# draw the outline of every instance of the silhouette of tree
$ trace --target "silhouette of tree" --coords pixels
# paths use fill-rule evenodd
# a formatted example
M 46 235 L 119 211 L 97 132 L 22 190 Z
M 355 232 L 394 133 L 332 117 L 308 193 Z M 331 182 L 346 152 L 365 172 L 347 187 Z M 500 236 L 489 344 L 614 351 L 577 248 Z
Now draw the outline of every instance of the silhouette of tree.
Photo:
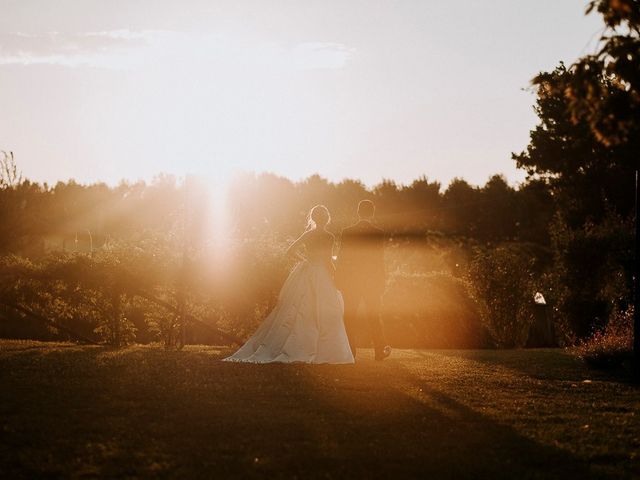
M 633 275 L 631 221 L 634 203 L 634 172 L 639 164 L 640 128 L 640 4 L 636 0 L 594 0 L 588 5 L 587 13 L 596 10 L 603 15 L 606 29 L 596 53 L 584 56 L 568 68 L 562 63 L 553 72 L 542 72 L 533 80 L 537 93 L 536 112 L 541 122 L 531 133 L 530 143 L 526 151 L 513 156 L 519 166 L 527 169 L 530 179 L 538 179 L 548 185 L 555 201 L 557 214 L 551 228 L 552 245 L 555 263 L 551 278 L 556 287 L 557 313 L 567 318 L 577 335 L 586 335 L 595 326 L 601 326 L 616 308 L 625 308 L 629 301 Z
M 523 241 L 536 243 L 542 245 L 548 245 L 550 240 L 549 237 L 549 226 L 555 212 L 555 208 L 553 196 L 546 183 L 542 180 L 530 180 L 523 184 L 516 193 L 517 226 L 518 238 Z
M 470 236 L 475 236 L 478 229 L 478 219 L 480 208 L 480 190 L 470 185 L 464 179 L 456 178 L 449 185 L 443 196 L 443 208 L 445 216 L 444 225 L 445 230 L 456 234 Z
M 565 85 L 564 95 L 570 100 L 570 108 L 574 121 L 586 120 L 598 140 L 605 145 L 625 145 L 637 148 L 640 142 L 640 3 L 636 0 L 592 0 L 588 6 L 587 13 L 596 10 L 602 15 L 607 29 L 601 39 L 600 47 L 595 54 L 585 56 L 573 65 L 574 81 Z M 640 160 L 636 158 L 636 166 Z
M 442 201 L 440 191 L 441 186 L 440 182 L 430 182 L 425 175 L 413 181 L 409 186 L 402 188 L 402 194 L 405 200 L 404 207 L 408 214 L 407 222 L 412 230 L 419 231 L 435 230 L 440 228 L 439 222 L 442 205 Z
M 580 226 L 588 219 L 598 221 L 605 215 L 607 208 L 612 208 L 623 215 L 629 214 L 633 205 L 634 186 L 633 177 L 636 153 L 626 145 L 605 145 L 597 139 L 587 120 L 574 117 L 571 108 L 571 101 L 565 93 L 566 85 L 576 81 L 575 73 L 561 64 L 552 72 L 539 74 L 535 80 L 537 87 L 537 103 L 535 109 L 541 123 L 531 132 L 530 143 L 524 152 L 512 155 L 519 168 L 526 168 L 530 179 L 542 179 L 548 183 L 567 221 L 574 227 Z
M 502 175 L 493 175 L 480 191 L 481 195 L 480 203 L 478 206 L 479 210 L 478 227 L 478 236 L 483 239 L 493 240 L 500 239 L 513 239 L 516 237 L 518 224 L 518 209 L 514 208 L 516 204 L 516 193 L 514 189 L 510 187 Z

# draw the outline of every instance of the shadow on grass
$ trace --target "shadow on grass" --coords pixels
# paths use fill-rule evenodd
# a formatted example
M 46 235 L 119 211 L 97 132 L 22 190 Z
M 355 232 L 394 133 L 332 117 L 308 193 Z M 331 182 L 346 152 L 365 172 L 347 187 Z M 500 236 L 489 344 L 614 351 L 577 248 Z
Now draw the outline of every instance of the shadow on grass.
M 494 419 L 473 410 L 435 388 L 429 382 L 423 381 L 397 364 L 386 366 L 386 385 L 357 389 L 358 379 L 353 377 L 350 387 L 358 392 L 355 396 L 338 391 L 332 395 L 312 385 L 313 395 L 331 409 L 336 431 L 344 437 L 344 445 L 353 466 L 365 466 L 366 470 L 347 472 L 351 474 L 410 477 L 457 478 L 588 478 L 592 475 L 587 465 L 566 451 L 543 445 L 524 437 L 510 427 L 497 423 Z M 372 364 L 373 369 L 381 367 Z
M 49 477 L 140 477 L 203 478 L 207 477 L 368 478 L 412 477 L 457 478 L 588 478 L 589 469 L 567 453 L 535 443 L 514 431 L 467 407 L 420 380 L 399 364 L 365 361 L 355 365 L 254 365 L 221 363 L 222 351 L 212 350 L 170 352 L 142 347 L 119 351 L 96 349 L 55 351 L 44 354 L 34 351 L 0 358 L 0 410 L 5 436 L 0 448 L 0 469 L 12 478 Z
M 435 353 L 446 357 L 457 358 L 479 362 L 489 366 L 502 367 L 516 371 L 536 379 L 545 380 L 576 381 L 592 379 L 633 384 L 630 368 L 604 369 L 591 369 L 579 358 L 565 349 L 557 349 L 533 349 L 495 350 L 443 350 L 433 351 L 429 353 L 416 351 L 416 354 L 426 357 Z

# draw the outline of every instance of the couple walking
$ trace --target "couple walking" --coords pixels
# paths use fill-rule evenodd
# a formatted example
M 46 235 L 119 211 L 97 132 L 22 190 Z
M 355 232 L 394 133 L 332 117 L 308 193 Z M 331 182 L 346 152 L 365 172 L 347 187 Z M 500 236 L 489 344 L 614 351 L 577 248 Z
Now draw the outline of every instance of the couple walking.
M 311 209 L 306 231 L 290 245 L 287 253 L 302 259 L 292 271 L 282 287 L 276 306 L 249 340 L 234 354 L 224 360 L 257 363 L 282 362 L 329 363 L 354 363 L 356 354 L 356 331 L 357 311 L 362 302 L 366 308 L 368 325 L 374 346 L 376 360 L 382 360 L 390 354 L 391 348 L 385 345 L 379 315 L 381 298 L 384 288 L 383 232 L 372 223 L 375 211 L 375 205 L 367 199 L 358 204 L 358 222 L 342 231 L 340 250 L 335 267 L 333 260 L 335 237 L 326 229 L 331 217 L 326 207 L 319 205 Z

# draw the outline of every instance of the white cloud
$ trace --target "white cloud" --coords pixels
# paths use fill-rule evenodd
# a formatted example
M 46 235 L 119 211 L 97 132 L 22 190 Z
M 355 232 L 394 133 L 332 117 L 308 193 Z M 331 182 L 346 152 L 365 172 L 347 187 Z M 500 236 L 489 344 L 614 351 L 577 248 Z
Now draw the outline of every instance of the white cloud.
M 341 44 L 335 43 L 310 42 L 300 44 L 293 48 L 291 52 L 294 61 L 299 68 L 304 69 L 311 69 L 322 68 L 331 69 L 344 67 L 354 53 L 355 49 L 347 47 Z
M 24 65 L 47 64 L 74 67 L 84 66 L 113 69 L 134 69 L 159 63 L 171 64 L 176 62 L 182 65 L 190 62 L 195 64 L 214 63 L 227 68 L 282 70 L 338 69 L 344 67 L 356 50 L 338 43 L 324 42 L 308 42 L 290 46 L 242 38 L 231 38 L 221 35 L 159 30 L 134 31 L 126 30 L 107 31 L 66 34 L 55 32 L 39 34 L 16 33 L 0 35 L 0 65 Z

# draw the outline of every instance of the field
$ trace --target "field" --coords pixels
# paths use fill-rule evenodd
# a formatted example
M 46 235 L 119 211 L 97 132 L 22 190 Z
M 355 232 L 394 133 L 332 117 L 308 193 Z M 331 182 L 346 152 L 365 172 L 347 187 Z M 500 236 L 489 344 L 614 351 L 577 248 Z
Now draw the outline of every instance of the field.
M 219 362 L 229 350 L 194 345 L 176 353 L 151 346 L 134 346 L 119 350 L 60 343 L 6 341 L 0 341 L 0 478 L 90 478 L 94 477 L 209 478 L 239 477 L 300 478 L 630 478 L 640 475 L 640 389 L 629 384 L 623 372 L 593 373 L 563 350 L 459 351 L 396 350 L 386 362 L 373 362 L 371 350 L 360 350 L 357 365 L 244 365 Z

